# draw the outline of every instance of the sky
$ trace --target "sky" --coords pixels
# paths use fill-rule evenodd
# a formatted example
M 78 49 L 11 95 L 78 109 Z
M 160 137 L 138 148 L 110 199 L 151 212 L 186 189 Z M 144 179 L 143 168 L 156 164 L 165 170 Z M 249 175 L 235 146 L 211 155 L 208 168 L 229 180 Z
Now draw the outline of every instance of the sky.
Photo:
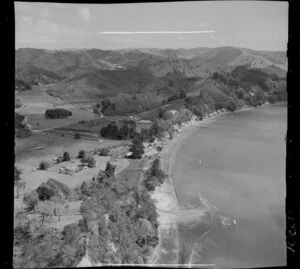
M 74 4 L 15 2 L 16 49 L 25 47 L 49 49 L 51 50 L 72 48 L 77 49 L 90 48 L 109 49 L 140 48 L 185 48 L 231 46 L 241 47 L 259 50 L 277 50 L 286 51 L 288 36 L 288 2 L 256 1 L 202 1 L 200 2 L 146 3 L 126 4 Z

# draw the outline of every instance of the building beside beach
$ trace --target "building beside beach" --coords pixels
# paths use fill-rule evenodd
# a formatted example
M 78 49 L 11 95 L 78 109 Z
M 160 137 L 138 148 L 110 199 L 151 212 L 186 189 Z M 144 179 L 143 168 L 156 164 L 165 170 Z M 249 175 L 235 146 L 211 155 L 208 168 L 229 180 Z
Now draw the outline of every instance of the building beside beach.
M 150 120 L 140 120 L 136 121 L 136 127 L 137 131 L 140 131 L 142 129 L 149 129 L 153 124 L 154 123 Z

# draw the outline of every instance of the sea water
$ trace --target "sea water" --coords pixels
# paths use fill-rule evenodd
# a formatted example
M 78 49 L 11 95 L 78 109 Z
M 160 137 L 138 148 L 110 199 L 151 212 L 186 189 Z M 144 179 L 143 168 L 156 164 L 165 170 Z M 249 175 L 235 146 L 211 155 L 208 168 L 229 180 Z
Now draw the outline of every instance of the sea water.
M 180 263 L 201 264 L 212 264 L 221 268 L 271 266 L 281 266 L 286 265 L 285 220 L 285 168 L 286 148 L 285 139 L 287 124 L 287 106 L 279 105 L 266 107 L 224 115 L 209 125 L 209 128 L 200 128 L 187 138 L 176 155 L 173 171 L 173 183 L 180 204 L 190 203 L 196 206 L 203 204 L 203 201 L 212 208 L 216 221 L 212 221 L 209 225 L 201 223 L 190 230 L 179 230 L 181 246 Z

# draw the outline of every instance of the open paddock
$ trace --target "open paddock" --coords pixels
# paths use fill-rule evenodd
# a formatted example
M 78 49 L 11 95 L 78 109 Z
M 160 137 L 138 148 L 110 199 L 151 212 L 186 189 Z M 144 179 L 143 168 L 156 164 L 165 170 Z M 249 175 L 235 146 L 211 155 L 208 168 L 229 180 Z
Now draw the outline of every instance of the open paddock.
M 45 159 L 46 161 L 62 155 L 64 151 L 68 151 L 71 156 L 77 156 L 78 152 L 83 149 L 87 151 L 92 151 L 96 149 L 121 145 L 128 144 L 128 141 L 113 140 L 107 139 L 101 139 L 101 144 L 98 139 L 92 140 L 76 139 L 65 136 L 65 137 L 55 134 L 40 132 L 42 133 L 34 133 L 29 137 L 21 139 L 17 138 L 15 140 L 15 150 L 16 162 L 28 161 L 33 160 L 35 164 L 34 166 L 37 167 L 40 161 Z M 41 149 L 37 149 L 37 147 L 42 147 Z

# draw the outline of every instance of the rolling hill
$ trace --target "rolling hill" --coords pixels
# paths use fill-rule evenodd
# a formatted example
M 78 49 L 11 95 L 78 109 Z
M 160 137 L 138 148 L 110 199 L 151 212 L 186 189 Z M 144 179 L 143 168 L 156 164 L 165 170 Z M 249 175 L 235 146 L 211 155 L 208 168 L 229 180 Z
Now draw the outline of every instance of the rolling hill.
M 240 66 L 245 66 L 249 69 L 259 69 L 267 76 L 275 73 L 280 78 L 285 78 L 287 67 L 287 58 L 285 52 L 273 51 L 257 51 L 244 48 L 228 47 L 207 48 L 199 47 L 191 49 L 155 49 L 143 48 L 116 50 L 84 49 L 68 50 L 49 50 L 26 48 L 16 50 L 16 79 L 35 84 L 54 84 L 50 93 L 68 102 L 84 100 L 90 100 L 95 102 L 106 97 L 118 99 L 123 99 L 126 95 L 130 96 L 135 95 L 144 100 L 145 95 L 156 103 L 182 90 L 189 92 L 197 90 L 199 81 L 208 80 L 214 72 L 230 72 Z

